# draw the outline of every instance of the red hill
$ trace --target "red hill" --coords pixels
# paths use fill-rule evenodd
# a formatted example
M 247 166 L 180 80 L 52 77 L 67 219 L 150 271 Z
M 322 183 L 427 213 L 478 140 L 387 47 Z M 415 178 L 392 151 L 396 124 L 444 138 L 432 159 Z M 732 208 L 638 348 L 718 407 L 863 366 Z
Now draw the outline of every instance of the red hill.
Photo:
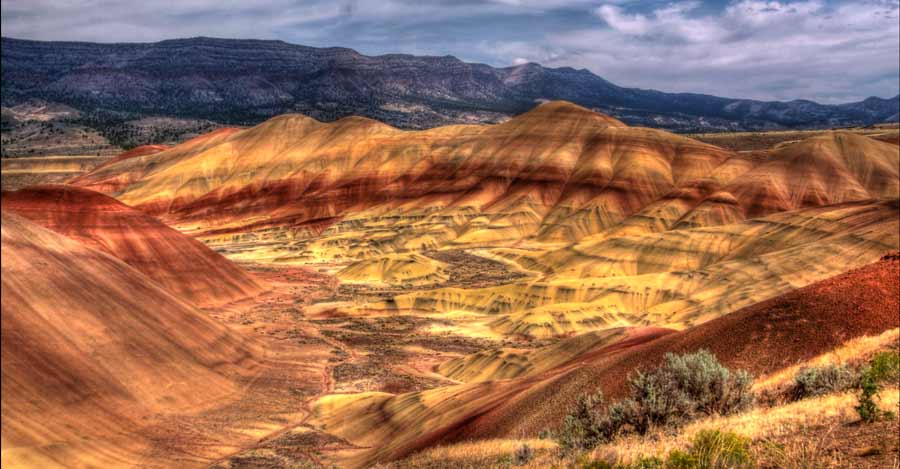
M 140 271 L 170 291 L 197 304 L 222 303 L 258 294 L 263 288 L 259 281 L 201 243 L 110 197 L 87 189 L 62 185 L 35 186 L 12 192 L 4 192 L 2 196 L 2 210 L 19 215 L 47 228 L 114 256 Z

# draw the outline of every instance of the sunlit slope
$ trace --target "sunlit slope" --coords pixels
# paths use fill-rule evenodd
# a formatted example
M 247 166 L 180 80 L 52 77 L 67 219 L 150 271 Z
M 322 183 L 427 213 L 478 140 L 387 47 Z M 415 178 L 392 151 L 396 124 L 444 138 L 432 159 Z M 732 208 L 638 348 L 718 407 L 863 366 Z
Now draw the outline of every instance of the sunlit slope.
M 614 119 L 568 103 L 552 101 L 500 125 L 452 126 L 420 131 L 403 131 L 365 118 L 348 118 L 325 124 L 300 115 L 282 115 L 248 130 L 224 129 L 161 152 L 113 162 L 73 182 L 109 193 L 130 205 L 159 216 L 180 229 L 202 237 L 241 259 L 305 262 L 327 259 L 364 259 L 387 254 L 445 248 L 512 246 L 523 242 L 545 248 L 599 238 L 609 238 L 691 228 L 726 225 L 779 212 L 852 201 L 898 198 L 898 156 L 894 145 L 850 133 L 831 133 L 769 152 L 734 153 L 684 137 L 653 129 L 629 128 Z
M 187 155 L 191 155 L 220 144 L 240 130 L 235 128 L 222 128 L 190 140 L 165 151 L 155 151 L 145 147 L 140 151 L 134 152 L 127 152 L 111 160 L 91 173 L 74 178 L 70 183 L 87 187 L 97 191 L 109 193 L 121 191 L 123 187 L 128 187 L 141 179 L 152 171 L 158 171 L 178 162 Z
M 132 158 L 154 155 L 155 154 L 172 148 L 168 145 L 160 144 L 148 144 L 136 147 L 122 153 L 112 158 L 95 168 L 95 171 L 100 170 L 104 167 L 112 164 L 116 164 Z
M 4 211 L 2 217 L 2 454 L 3 467 L 114 467 L 138 464 L 136 456 L 152 443 L 134 433 L 155 414 L 196 409 L 240 390 L 225 372 L 251 365 L 256 352 L 252 344 L 158 286 L 145 275 L 116 258 Z
M 134 158 L 79 179 L 77 183 L 110 192 L 125 203 L 158 214 L 182 228 L 211 235 L 262 232 L 267 227 L 290 228 L 287 238 L 309 228 L 316 233 L 339 220 L 343 222 L 327 232 L 328 236 L 348 231 L 391 229 L 395 234 L 382 251 L 439 246 L 453 242 L 464 245 L 510 243 L 544 230 L 543 237 L 565 242 L 619 222 L 680 185 L 708 174 L 733 155 L 729 152 L 683 137 L 651 129 L 628 128 L 616 120 L 564 102 L 550 102 L 502 124 L 490 126 L 453 126 L 413 132 L 402 131 L 368 119 L 349 118 L 326 124 L 298 115 L 282 116 L 223 139 L 220 143 L 189 152 L 182 145 L 143 160 Z M 315 254 L 330 255 L 332 246 L 311 246 Z M 361 248 L 342 246 L 353 255 Z
M 2 194 L 2 210 L 23 216 L 40 225 L 121 259 L 181 298 L 200 304 L 221 303 L 258 294 L 264 287 L 250 275 L 201 243 L 167 226 L 150 216 L 129 207 L 106 195 L 79 187 L 60 185 L 42 185 Z
M 337 261 L 346 267 L 337 275 L 347 282 L 434 285 L 434 289 L 397 295 L 388 301 L 356 305 L 360 311 L 403 311 L 483 314 L 496 334 L 546 337 L 633 325 L 691 326 L 869 262 L 899 247 L 900 156 L 895 145 L 847 132 L 833 132 L 766 151 L 736 153 L 663 131 L 627 127 L 615 120 L 568 103 L 550 102 L 500 125 L 453 126 L 421 131 L 402 131 L 368 119 L 349 118 L 326 124 L 298 115 L 281 116 L 250 129 L 220 132 L 150 156 L 131 158 L 81 178 L 76 182 L 99 188 L 207 242 L 233 259 L 302 264 Z M 536 275 L 499 281 L 487 288 L 441 287 L 447 268 L 424 254 L 435 250 L 476 248 Z
M 667 352 L 690 352 L 702 349 L 711 350 L 727 366 L 749 370 L 756 375 L 771 373 L 832 350 L 849 339 L 866 335 L 876 335 L 900 325 L 896 312 L 900 302 L 900 260 L 887 259 L 746 308 L 734 313 L 681 332 L 649 328 L 627 330 L 620 338 L 583 351 L 567 362 L 538 373 L 507 380 L 475 382 L 414 393 L 396 395 L 376 393 L 328 396 L 317 401 L 317 422 L 328 431 L 366 448 L 347 456 L 346 464 L 360 467 L 374 460 L 394 459 L 434 445 L 477 438 L 536 437 L 542 430 L 556 428 L 577 397 L 601 389 L 608 396 L 622 395 L 629 372 L 658 365 Z M 477 359 L 468 363 L 478 372 Z
M 776 212 L 811 206 L 825 205 L 869 198 L 876 199 L 900 199 L 900 158 L 896 146 L 864 136 L 847 132 L 834 132 L 782 147 L 773 152 L 772 158 L 723 188 L 723 192 L 731 194 L 748 217 L 757 217 Z
M 589 351 L 621 339 L 628 334 L 627 329 L 616 328 L 582 334 L 560 341 L 552 345 L 532 350 L 514 350 L 496 349 L 479 352 L 442 363 L 436 371 L 455 380 L 465 382 L 473 382 L 515 378 L 534 375 L 562 365 Z
M 446 264 L 420 254 L 410 253 L 383 256 L 357 261 L 337 272 L 336 276 L 343 281 L 375 283 L 425 285 L 447 281 Z
M 735 224 L 605 240 L 582 251 L 577 245 L 540 257 L 537 262 L 555 272 L 537 281 L 521 282 L 481 289 L 446 288 L 399 295 L 389 302 L 364 305 L 368 309 L 443 311 L 466 311 L 495 315 L 492 325 L 499 332 L 544 337 L 566 333 L 640 324 L 649 324 L 680 328 L 707 320 L 875 260 L 900 246 L 900 208 L 896 200 L 879 202 L 858 202 L 780 213 Z

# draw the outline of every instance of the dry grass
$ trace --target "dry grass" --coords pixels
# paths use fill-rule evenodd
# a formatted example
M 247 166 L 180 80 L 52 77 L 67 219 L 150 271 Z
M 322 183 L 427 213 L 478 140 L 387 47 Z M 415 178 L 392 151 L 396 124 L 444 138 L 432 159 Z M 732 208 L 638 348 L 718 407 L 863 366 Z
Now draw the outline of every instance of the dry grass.
M 563 457 L 554 442 L 547 440 L 498 439 L 469 442 L 429 449 L 384 467 L 395 468 L 485 468 L 518 467 L 527 468 L 578 467 L 581 461 L 593 459 L 629 464 L 643 457 L 664 457 L 674 450 L 686 450 L 700 431 L 710 429 L 734 433 L 751 439 L 753 453 L 760 462 L 760 467 L 821 468 L 868 467 L 897 467 L 897 444 L 898 420 L 881 421 L 875 424 L 861 425 L 854 407 L 857 403 L 856 390 L 788 403 L 776 401 L 770 406 L 761 405 L 743 414 L 705 418 L 689 424 L 677 430 L 662 429 L 648 435 L 623 437 L 610 444 L 598 447 L 589 455 Z M 757 391 L 781 390 L 792 384 L 794 375 L 802 367 L 847 363 L 862 364 L 881 351 L 896 348 L 900 339 L 900 329 L 893 329 L 876 336 L 856 338 L 825 354 L 759 379 L 755 387 Z M 880 408 L 898 413 L 900 409 L 900 388 L 893 386 L 882 389 L 877 400 Z M 521 444 L 528 444 L 535 452 L 527 463 L 516 464 L 514 453 Z
M 407 459 L 379 467 L 386 468 L 428 468 L 432 469 L 445 468 L 504 468 L 512 466 L 527 468 L 542 468 L 549 467 L 554 461 L 558 461 L 556 443 L 550 440 L 534 439 L 491 439 L 437 447 L 423 451 Z M 516 464 L 514 454 L 521 445 L 528 445 L 533 451 L 534 455 L 529 461 Z
M 865 336 L 856 338 L 846 342 L 836 349 L 794 366 L 788 367 L 766 376 L 758 378 L 754 384 L 754 391 L 758 393 L 776 393 L 792 385 L 794 377 L 801 368 L 844 364 L 857 365 L 869 360 L 880 351 L 889 350 L 897 350 L 900 345 L 900 329 L 894 328 L 876 336 Z
M 854 409 L 857 402 L 855 393 L 847 392 L 808 399 L 777 407 L 759 408 L 737 415 L 702 419 L 687 425 L 676 434 L 661 432 L 645 437 L 628 437 L 598 448 L 593 453 L 593 457 L 608 459 L 612 453 L 621 462 L 631 462 L 643 456 L 664 455 L 675 449 L 687 448 L 699 430 L 710 429 L 733 432 L 750 438 L 756 442 L 757 449 L 764 449 L 767 443 L 799 435 L 808 436 L 784 450 L 789 453 L 814 451 L 819 446 L 829 442 L 827 432 L 823 433 L 820 429 L 828 429 L 858 421 L 858 417 Z M 896 388 L 882 390 L 879 397 L 879 406 L 884 409 L 896 411 L 900 402 L 900 391 Z
M 759 408 L 734 416 L 708 418 L 691 423 L 676 433 L 672 431 L 661 431 L 642 437 L 637 436 L 622 438 L 613 443 L 599 447 L 586 457 L 561 457 L 555 442 L 536 439 L 525 440 L 507 439 L 484 440 L 428 449 L 407 459 L 380 466 L 385 469 L 414 468 L 524 468 L 577 467 L 579 461 L 595 459 L 628 464 L 645 457 L 655 456 L 663 458 L 672 451 L 688 449 L 699 431 L 709 429 L 735 433 L 749 438 L 753 441 L 752 450 L 761 463 L 761 467 L 787 467 L 801 469 L 860 467 L 859 453 L 867 451 L 892 452 L 888 435 L 896 433 L 898 420 L 882 422 L 880 427 L 869 433 L 886 435 L 882 441 L 862 440 L 863 446 L 859 449 L 860 441 L 847 441 L 848 435 L 857 435 L 864 427 L 855 427 L 858 417 L 854 409 L 856 398 L 854 393 L 849 392 L 809 399 L 773 408 Z M 882 391 L 879 400 L 879 407 L 896 411 L 900 402 L 900 389 L 890 388 Z M 524 464 L 516 464 L 512 455 L 521 444 L 528 444 L 534 451 L 534 457 Z

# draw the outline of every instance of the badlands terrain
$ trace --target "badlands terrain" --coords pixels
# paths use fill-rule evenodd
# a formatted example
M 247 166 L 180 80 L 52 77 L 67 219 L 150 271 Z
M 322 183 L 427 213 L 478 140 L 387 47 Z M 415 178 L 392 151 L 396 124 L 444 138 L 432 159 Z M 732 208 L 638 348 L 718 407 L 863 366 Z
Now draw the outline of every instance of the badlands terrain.
M 141 146 L 63 177 L 40 178 L 2 196 L 2 462 L 5 467 L 456 467 L 507 467 L 514 449 L 526 443 L 537 453 L 522 463 L 538 467 L 575 463 L 557 456 L 555 442 L 538 437 L 557 430 L 578 396 L 601 389 L 609 397 L 625 396 L 629 373 L 658 366 L 665 354 L 710 350 L 723 364 L 753 373 L 755 391 L 775 395 L 800 367 L 835 360 L 863 362 L 880 350 L 897 350 L 900 309 L 900 153 L 896 127 L 769 134 L 681 135 L 635 126 L 564 101 L 550 101 L 502 123 L 403 130 L 360 116 L 325 123 L 299 114 L 280 115 L 251 128 L 221 128 L 175 145 Z M 889 467 L 897 462 L 897 419 L 862 426 L 849 416 L 856 399 L 845 392 L 807 403 L 765 399 L 748 413 L 704 423 L 791 447 L 796 439 L 829 429 L 828 454 L 845 467 Z M 617 447 L 620 454 L 671 450 L 698 429 L 694 423 L 677 436 L 661 434 L 651 443 L 625 439 Z M 897 410 L 897 386 L 887 386 L 880 405 Z

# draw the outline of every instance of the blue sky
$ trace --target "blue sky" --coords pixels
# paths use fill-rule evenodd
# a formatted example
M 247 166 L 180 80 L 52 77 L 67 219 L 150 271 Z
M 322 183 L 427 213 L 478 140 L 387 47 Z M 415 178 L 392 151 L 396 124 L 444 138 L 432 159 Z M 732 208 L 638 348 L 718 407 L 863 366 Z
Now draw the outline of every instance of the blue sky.
M 275 39 L 315 46 L 347 46 L 367 54 L 402 53 L 455 56 L 500 67 L 530 61 L 549 66 L 584 68 L 620 85 L 672 91 L 698 92 L 734 97 L 783 100 L 801 98 L 830 103 L 853 101 L 872 95 L 886 97 L 897 95 L 900 81 L 900 0 L 829 1 L 823 0 L 780 1 L 746 0 L 707 2 L 692 1 L 484 0 L 298 0 L 198 0 L 125 2 L 113 0 L 2 0 L 2 27 L 4 36 L 35 39 L 140 42 L 194 36 Z

